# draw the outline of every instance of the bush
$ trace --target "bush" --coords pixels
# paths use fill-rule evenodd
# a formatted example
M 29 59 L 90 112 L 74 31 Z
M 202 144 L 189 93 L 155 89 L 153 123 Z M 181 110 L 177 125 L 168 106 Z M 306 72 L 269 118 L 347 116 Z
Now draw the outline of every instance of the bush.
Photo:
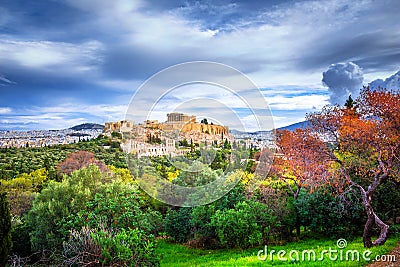
M 79 229 L 84 226 L 92 228 L 97 227 L 98 224 L 101 223 L 112 229 L 129 228 L 138 228 L 149 234 L 157 235 L 158 233 L 163 231 L 162 216 L 158 211 L 151 210 L 150 208 L 142 207 L 144 204 L 139 196 L 139 192 L 136 186 L 127 185 L 119 183 L 114 183 L 104 186 L 104 191 L 95 195 L 94 199 L 89 201 L 83 209 L 76 214 L 72 214 L 66 218 L 60 221 L 59 225 L 63 232 L 68 234 L 71 229 Z
M 267 240 L 269 231 L 271 227 L 275 222 L 275 218 L 272 214 L 272 212 L 266 205 L 252 201 L 244 201 L 235 205 L 234 209 L 218 210 L 212 218 L 211 225 L 215 227 L 220 243 L 226 247 L 240 247 L 245 248 L 262 244 Z
M 391 236 L 400 237 L 400 224 L 393 224 L 395 225 L 390 225 L 389 229 L 389 233 Z
M 216 231 L 215 226 L 211 224 L 212 218 L 217 210 L 222 211 L 228 209 L 233 209 L 237 203 L 238 203 L 246 200 L 244 193 L 245 188 L 243 183 L 240 180 L 229 192 L 216 201 L 210 204 L 193 208 L 191 215 L 192 238 L 189 242 L 191 246 L 198 247 L 203 247 L 214 248 L 219 246 L 218 237 Z M 233 175 L 236 175 L 235 179 L 240 178 L 243 174 L 242 172 L 238 172 L 233 174 L 229 178 L 233 179 Z
M 69 216 L 73 216 L 85 208 L 87 202 L 91 200 L 98 193 L 105 190 L 103 183 L 111 182 L 112 178 L 109 174 L 101 173 L 97 166 L 91 165 L 89 167 L 73 172 L 70 177 L 66 176 L 62 182 L 57 182 L 51 181 L 48 185 L 34 200 L 32 209 L 28 213 L 25 219 L 30 231 L 32 249 L 34 252 L 44 249 L 57 249 L 62 247 L 62 242 L 66 240 L 67 236 L 65 232 L 60 231 L 60 226 L 65 218 Z
M 92 265 L 105 266 L 159 266 L 159 259 L 155 251 L 156 245 L 155 238 L 151 235 L 147 235 L 142 231 L 138 229 L 130 229 L 126 230 L 122 228 L 120 231 L 105 228 L 93 229 L 84 227 L 79 231 L 73 230 L 70 236 L 70 240 L 64 244 L 64 249 L 63 253 L 67 260 L 63 263 L 69 266 L 72 265 L 87 266 Z
M 10 180 L 0 180 L 0 192 L 7 192 L 7 198 L 10 205 L 10 210 L 12 215 L 22 217 L 25 213 L 31 209 L 33 201 L 38 192 L 40 192 L 45 185 L 47 181 L 48 177 L 48 171 L 44 168 L 33 171 L 28 174 L 24 173 L 19 175 L 15 178 Z
M 335 197 L 328 188 L 321 188 L 311 194 L 304 190 L 300 193 L 298 198 L 295 203 L 297 209 L 299 214 L 302 225 L 308 227 L 315 234 L 332 238 L 351 238 L 361 233 L 365 223 L 365 212 L 357 197 L 356 193 L 352 191 Z
M 218 244 L 218 238 L 216 234 L 215 227 L 211 224 L 212 216 L 214 216 L 216 209 L 214 203 L 211 204 L 194 208 L 191 214 L 191 224 L 193 233 L 193 237 L 189 242 L 191 246 L 196 247 L 202 247 L 215 248 Z
M 295 227 L 296 223 L 296 218 L 295 211 L 293 203 L 293 197 L 288 194 L 287 191 L 274 184 L 270 184 L 264 185 L 260 185 L 256 191 L 254 196 L 257 200 L 257 201 L 266 205 L 272 210 L 272 214 L 276 217 L 277 223 L 271 227 L 271 235 L 273 235 L 279 239 L 288 240 L 292 240 L 292 231 Z
M 172 237 L 175 241 L 180 243 L 187 242 L 191 235 L 191 231 L 192 225 L 191 220 L 191 216 L 192 208 L 180 208 L 179 211 L 173 210 L 171 209 L 168 211 L 164 220 L 164 227 L 167 234 Z

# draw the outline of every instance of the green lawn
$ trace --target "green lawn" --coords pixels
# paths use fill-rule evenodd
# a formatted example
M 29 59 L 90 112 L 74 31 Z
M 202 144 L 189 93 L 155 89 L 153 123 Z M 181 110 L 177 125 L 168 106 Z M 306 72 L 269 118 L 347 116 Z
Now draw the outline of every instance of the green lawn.
M 254 248 L 245 250 L 237 249 L 226 249 L 212 250 L 192 249 L 182 245 L 174 244 L 164 240 L 160 240 L 158 251 L 161 256 L 161 266 L 250 266 L 291 266 L 295 265 L 302 266 L 362 266 L 372 262 L 368 262 L 364 260 L 362 254 L 365 250 L 361 239 L 357 239 L 349 242 L 345 248 L 339 249 L 336 244 L 337 240 L 321 240 L 309 239 L 296 242 L 288 243 L 284 246 L 274 246 L 268 247 L 268 253 L 274 250 L 272 261 L 270 259 L 270 254 L 268 254 L 268 258 L 264 261 L 257 259 L 257 252 L 265 247 Z M 373 260 L 378 255 L 386 254 L 394 248 L 399 240 L 395 237 L 388 240 L 384 246 L 376 247 L 370 249 L 372 253 L 368 257 Z M 306 259 L 302 262 L 302 251 L 311 249 L 315 251 L 317 261 L 308 261 L 308 254 L 304 253 Z M 338 252 L 332 252 L 332 256 L 337 255 L 338 259 L 335 261 L 329 260 L 329 252 L 324 255 L 324 260 L 318 260 L 321 256 L 323 250 L 329 250 L 338 250 Z M 351 260 L 351 256 L 348 251 L 348 260 L 346 260 L 346 252 L 349 250 L 356 250 L 360 252 L 360 261 Z M 290 250 L 297 250 L 299 253 L 299 261 L 291 261 L 289 256 Z M 287 261 L 278 260 L 277 251 L 285 249 Z M 295 251 L 291 256 L 296 257 Z M 340 253 L 342 253 L 342 260 L 340 260 Z

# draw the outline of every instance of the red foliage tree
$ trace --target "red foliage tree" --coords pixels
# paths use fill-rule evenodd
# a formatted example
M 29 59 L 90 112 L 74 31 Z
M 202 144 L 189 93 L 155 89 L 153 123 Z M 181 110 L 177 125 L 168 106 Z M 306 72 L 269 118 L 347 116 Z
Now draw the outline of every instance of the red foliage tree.
M 377 216 L 371 204 L 374 195 L 378 187 L 385 181 L 389 179 L 400 181 L 400 91 L 372 90 L 364 88 L 354 105 L 350 104 L 345 107 L 335 106 L 327 106 L 320 112 L 313 113 L 306 118 L 313 124 L 310 129 L 291 132 L 285 131 L 278 133 L 277 144 L 281 154 L 276 157 L 272 170 L 280 179 L 286 182 L 295 199 L 303 186 L 316 186 L 328 183 L 336 187 L 339 193 L 346 187 L 354 188 L 360 191 L 362 202 L 367 215 L 367 220 L 364 227 L 363 240 L 365 247 L 385 244 L 389 227 Z M 380 235 L 375 241 L 371 240 L 372 232 L 374 224 L 380 229 Z
M 87 167 L 92 164 L 98 166 L 101 171 L 104 172 L 108 171 L 108 169 L 106 165 L 101 161 L 95 158 L 93 153 L 86 151 L 78 151 L 67 155 L 66 159 L 58 164 L 57 169 L 60 174 L 65 174 L 70 175 L 73 171 L 78 170 L 82 168 Z
M 374 90 L 368 88 L 364 88 L 360 96 L 356 101 L 354 106 L 340 107 L 326 107 L 320 112 L 312 114 L 308 117 L 313 126 L 313 130 L 323 138 L 326 144 L 322 153 L 328 155 L 337 166 L 325 166 L 335 170 L 336 186 L 346 185 L 359 190 L 362 198 L 362 202 L 367 215 L 367 221 L 364 228 L 363 239 L 365 247 L 384 244 L 387 240 L 388 226 L 377 216 L 371 204 L 374 195 L 378 187 L 386 180 L 390 179 L 399 180 L 400 128 L 400 91 Z M 372 232 L 374 224 L 380 229 L 380 235 L 375 241 L 371 240 Z M 316 157 L 316 162 L 320 161 Z

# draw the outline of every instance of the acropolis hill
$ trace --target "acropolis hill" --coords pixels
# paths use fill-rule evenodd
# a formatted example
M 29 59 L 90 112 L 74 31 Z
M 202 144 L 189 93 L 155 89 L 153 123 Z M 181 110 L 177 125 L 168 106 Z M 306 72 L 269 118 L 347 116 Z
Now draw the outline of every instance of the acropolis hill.
M 228 128 L 224 126 L 212 124 L 208 124 L 206 120 L 203 120 L 202 123 L 196 123 L 196 116 L 191 116 L 181 113 L 168 113 L 166 122 L 160 123 L 156 120 L 147 120 L 142 124 L 134 124 L 134 122 L 125 120 L 116 122 L 109 122 L 105 124 L 104 132 L 111 135 L 114 132 L 123 133 L 124 139 L 121 147 L 125 152 L 135 154 L 139 157 L 144 156 L 157 156 L 166 155 L 175 156 L 182 155 L 189 151 L 186 147 L 178 149 L 178 141 L 184 141 L 186 138 L 186 143 L 201 144 L 207 146 L 213 144 L 222 144 L 225 140 L 233 141 Z
M 161 130 L 166 132 L 179 131 L 184 134 L 187 133 L 202 133 L 207 134 L 213 136 L 225 136 L 227 139 L 229 136 L 229 128 L 225 126 L 217 125 L 213 124 L 197 123 L 196 120 L 196 116 L 191 116 L 181 113 L 168 113 L 167 116 L 167 121 L 163 123 L 159 123 L 158 120 L 148 120 L 143 123 L 145 124 L 139 124 L 135 125 L 134 122 L 125 120 L 116 122 L 109 122 L 105 123 L 104 132 L 108 133 L 115 132 L 129 132 L 133 130 L 138 127 L 157 130 L 155 129 Z

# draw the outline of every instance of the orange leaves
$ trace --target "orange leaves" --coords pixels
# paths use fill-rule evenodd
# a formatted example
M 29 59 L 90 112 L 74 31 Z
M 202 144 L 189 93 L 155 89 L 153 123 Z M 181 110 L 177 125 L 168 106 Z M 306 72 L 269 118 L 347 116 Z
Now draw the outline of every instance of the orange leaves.
M 278 176 L 282 180 L 293 180 L 298 187 L 310 187 L 311 189 L 318 185 L 322 181 L 329 177 L 329 170 L 330 160 L 326 145 L 316 133 L 305 129 L 298 129 L 292 132 L 288 131 L 277 131 L 278 154 L 272 167 L 272 172 Z
M 327 182 L 341 191 L 355 181 L 363 184 L 370 183 L 380 175 L 390 172 L 395 180 L 400 180 L 400 91 L 388 91 L 382 90 L 374 91 L 364 88 L 354 107 L 326 106 L 322 111 L 311 114 L 307 118 L 312 124 L 312 129 L 299 129 L 293 132 L 285 131 L 277 132 L 278 155 L 271 170 L 281 179 L 287 179 L 291 176 L 295 176 L 299 186 L 308 186 L 313 187 L 319 184 Z

